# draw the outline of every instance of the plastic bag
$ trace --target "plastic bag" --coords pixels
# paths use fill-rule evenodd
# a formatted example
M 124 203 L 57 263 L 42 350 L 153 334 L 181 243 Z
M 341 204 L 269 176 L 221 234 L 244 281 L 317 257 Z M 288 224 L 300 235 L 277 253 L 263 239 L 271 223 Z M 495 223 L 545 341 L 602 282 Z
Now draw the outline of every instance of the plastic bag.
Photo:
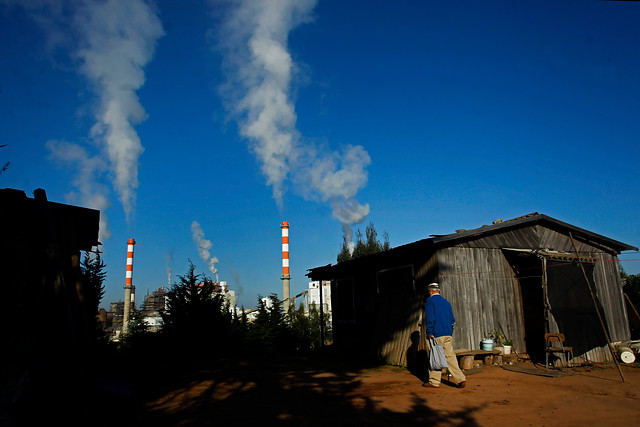
M 429 343 L 430 341 L 429 364 L 429 369 L 433 371 L 441 370 L 449 367 L 448 365 L 444 351 L 443 346 L 436 343 L 436 341 L 434 338 L 430 338 Z

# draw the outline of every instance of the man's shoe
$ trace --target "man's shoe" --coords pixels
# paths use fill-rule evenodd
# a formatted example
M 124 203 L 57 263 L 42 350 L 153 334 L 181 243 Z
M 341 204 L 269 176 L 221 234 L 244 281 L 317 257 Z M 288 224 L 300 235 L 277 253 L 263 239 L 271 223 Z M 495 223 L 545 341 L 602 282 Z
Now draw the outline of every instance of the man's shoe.
M 457 388 L 461 389 L 466 387 L 466 381 L 463 381 L 457 384 Z
M 422 387 L 429 388 L 439 388 L 439 386 L 435 386 L 430 384 L 426 382 L 422 384 Z

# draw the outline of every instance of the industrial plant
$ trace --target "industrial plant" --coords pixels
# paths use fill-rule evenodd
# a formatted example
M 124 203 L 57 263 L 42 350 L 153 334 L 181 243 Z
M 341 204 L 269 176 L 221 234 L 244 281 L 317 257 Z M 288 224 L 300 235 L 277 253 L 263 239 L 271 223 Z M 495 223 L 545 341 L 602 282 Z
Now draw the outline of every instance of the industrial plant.
M 289 221 L 282 221 L 280 225 L 281 231 L 282 259 L 282 273 L 281 278 L 283 286 L 281 303 L 285 312 L 292 308 L 297 309 L 302 305 L 304 313 L 308 315 L 310 310 L 316 309 L 330 321 L 332 312 L 331 305 L 331 281 L 310 281 L 307 289 L 291 298 L 290 293 L 289 234 Z M 126 268 L 124 301 L 110 302 L 110 311 L 101 308 L 98 314 L 98 319 L 104 331 L 109 335 L 111 340 L 118 341 L 122 334 L 126 334 L 128 330 L 128 325 L 136 308 L 136 288 L 133 281 L 134 251 L 135 239 L 131 238 L 127 240 Z M 158 332 L 162 327 L 162 312 L 167 309 L 167 290 L 165 286 L 161 287 L 145 295 L 140 311 L 144 323 L 150 332 Z M 216 270 L 216 279 L 214 286 L 224 298 L 224 305 L 239 316 L 244 312 L 249 321 L 254 321 L 258 308 L 244 309 L 237 307 L 237 300 L 235 291 L 230 290 L 226 281 L 220 281 Z M 266 308 L 271 308 L 272 303 L 269 298 L 261 298 Z

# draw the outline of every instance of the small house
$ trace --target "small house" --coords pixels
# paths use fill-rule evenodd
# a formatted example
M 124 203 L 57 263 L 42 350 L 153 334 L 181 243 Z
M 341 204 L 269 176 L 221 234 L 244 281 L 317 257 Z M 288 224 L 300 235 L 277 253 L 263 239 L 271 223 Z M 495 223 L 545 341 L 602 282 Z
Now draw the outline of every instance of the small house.
M 493 329 L 513 340 L 516 351 L 544 360 L 544 333 L 559 332 L 566 336 L 566 345 L 573 346 L 575 358 L 592 361 L 610 360 L 603 324 L 612 342 L 629 340 L 630 334 L 617 257 L 621 252 L 637 248 L 563 222 L 542 214 L 534 213 L 506 221 L 500 220 L 473 230 L 459 230 L 452 234 L 434 236 L 369 256 L 336 264 L 311 268 L 306 275 L 312 280 L 330 280 L 333 311 L 333 336 L 335 345 L 361 356 L 372 357 L 389 364 L 406 365 L 408 348 L 417 345 L 424 348 L 424 304 L 429 282 L 440 282 L 442 295 L 451 302 L 456 320 L 453 337 L 455 348 L 479 349 L 481 340 Z

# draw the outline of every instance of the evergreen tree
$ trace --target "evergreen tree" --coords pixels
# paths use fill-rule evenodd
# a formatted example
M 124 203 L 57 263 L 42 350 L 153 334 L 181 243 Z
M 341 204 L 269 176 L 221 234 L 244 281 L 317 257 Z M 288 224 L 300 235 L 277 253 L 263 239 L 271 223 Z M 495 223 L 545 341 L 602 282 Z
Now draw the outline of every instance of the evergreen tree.
M 171 344 L 177 344 L 186 350 L 195 350 L 214 351 L 220 342 L 225 342 L 230 330 L 230 317 L 223 309 L 223 298 L 215 284 L 212 280 L 203 275 L 195 274 L 195 267 L 189 260 L 189 268 L 187 274 L 179 277 L 179 282 L 174 284 L 167 294 L 167 309 L 162 313 L 163 323 L 163 332 L 169 339 Z
M 310 349 L 312 344 L 311 324 L 308 316 L 306 315 L 304 305 L 301 303 L 298 309 L 289 312 L 289 322 L 291 326 L 292 332 L 295 338 L 296 346 L 296 350 L 303 351 Z
M 86 298 L 90 301 L 93 317 L 97 314 L 99 309 L 99 305 L 104 295 L 104 281 L 106 277 L 105 265 L 102 260 L 98 250 L 93 257 L 90 253 L 86 252 L 84 258 L 81 263 L 81 276 L 84 286 Z
M 343 241 L 341 249 L 337 257 L 337 261 L 338 263 L 346 261 L 352 259 L 351 251 L 349 249 L 349 243 L 346 236 L 343 236 Z
M 383 237 L 384 241 L 382 246 L 382 250 L 385 251 L 391 250 L 390 249 L 390 245 L 389 236 L 387 232 L 386 231 L 383 233 Z
M 254 321 L 249 326 L 248 336 L 249 342 L 254 349 L 261 349 L 269 352 L 280 351 L 285 351 L 293 348 L 295 343 L 280 300 L 276 293 L 269 295 L 270 307 L 265 304 L 261 297 L 259 297 L 258 306 L 258 312 Z
M 380 243 L 377 237 L 377 231 L 371 221 L 366 227 L 364 237 L 360 230 L 357 230 L 356 235 L 356 242 L 352 253 L 349 252 L 349 242 L 347 242 L 346 237 L 343 237 L 343 241 L 341 249 L 337 257 L 337 261 L 338 263 L 374 254 L 383 251 L 390 250 L 390 246 L 388 233 L 384 232 L 384 243 Z
M 315 304 L 312 304 L 309 311 L 309 324 L 311 332 L 311 349 L 320 349 L 324 344 L 324 342 L 332 340 L 332 331 L 331 322 L 327 313 L 323 313 L 322 319 L 320 311 Z
M 354 249 L 352 255 L 352 259 L 356 259 L 367 255 L 367 251 L 365 243 L 363 239 L 363 236 L 360 230 L 357 230 L 356 235 L 356 241 Z
M 367 226 L 365 230 L 366 237 L 365 250 L 365 255 L 371 255 L 382 251 L 382 246 L 377 238 L 377 232 L 372 222 L 370 222 Z
M 95 255 L 86 252 L 80 266 L 81 278 L 83 285 L 86 308 L 84 313 L 88 336 L 89 341 L 96 343 L 106 344 L 108 341 L 108 337 L 102 329 L 102 325 L 97 318 L 100 303 L 104 295 L 104 282 L 106 278 L 106 266 L 102 260 L 99 251 L 96 251 Z

